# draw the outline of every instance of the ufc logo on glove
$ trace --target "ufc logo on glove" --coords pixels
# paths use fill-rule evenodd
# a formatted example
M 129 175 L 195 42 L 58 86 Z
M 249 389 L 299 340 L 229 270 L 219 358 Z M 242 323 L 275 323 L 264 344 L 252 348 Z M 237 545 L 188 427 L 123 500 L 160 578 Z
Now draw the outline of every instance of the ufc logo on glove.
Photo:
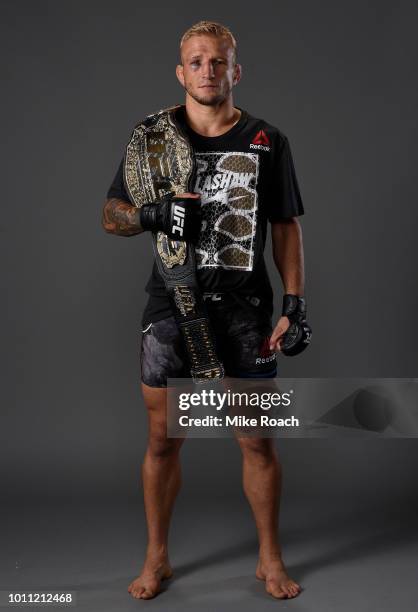
M 172 227 L 172 231 L 173 235 L 176 231 L 181 235 L 179 236 L 183 236 L 183 231 L 185 211 L 184 207 L 180 205 L 176 204 L 174 207 L 174 212 L 173 217 L 174 223 Z

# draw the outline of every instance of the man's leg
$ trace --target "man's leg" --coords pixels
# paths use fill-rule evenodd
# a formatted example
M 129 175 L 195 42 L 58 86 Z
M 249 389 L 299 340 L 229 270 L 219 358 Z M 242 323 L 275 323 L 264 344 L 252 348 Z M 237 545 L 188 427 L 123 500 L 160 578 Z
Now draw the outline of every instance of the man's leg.
M 142 467 L 142 474 L 146 517 L 148 533 L 148 543 L 145 562 L 140 575 L 129 585 L 128 590 L 134 598 L 149 599 L 156 595 L 160 589 L 161 580 L 172 576 L 172 572 L 169 562 L 167 545 L 169 525 L 175 499 L 181 485 L 181 474 L 179 452 L 184 439 L 168 439 L 166 432 L 166 406 L 167 388 L 154 388 L 142 383 L 142 390 L 149 417 L 149 432 L 148 445 Z
M 295 597 L 300 591 L 300 586 L 289 577 L 281 557 L 281 551 L 278 532 L 278 521 L 280 504 L 281 482 L 281 466 L 279 462 L 273 440 L 268 438 L 237 438 L 243 457 L 243 488 L 254 514 L 259 540 L 259 560 L 256 572 L 256 577 L 265 581 L 267 592 L 277 598 Z

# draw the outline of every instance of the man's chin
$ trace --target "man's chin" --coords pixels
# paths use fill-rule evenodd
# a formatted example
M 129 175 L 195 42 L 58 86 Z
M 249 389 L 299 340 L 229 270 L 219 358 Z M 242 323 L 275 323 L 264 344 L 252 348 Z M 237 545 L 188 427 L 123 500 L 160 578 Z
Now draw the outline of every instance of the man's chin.
M 201 96 L 194 94 L 190 94 L 190 92 L 188 92 L 195 101 L 202 105 L 209 106 L 216 106 L 224 102 L 225 100 L 225 96 L 223 95 L 213 95 Z

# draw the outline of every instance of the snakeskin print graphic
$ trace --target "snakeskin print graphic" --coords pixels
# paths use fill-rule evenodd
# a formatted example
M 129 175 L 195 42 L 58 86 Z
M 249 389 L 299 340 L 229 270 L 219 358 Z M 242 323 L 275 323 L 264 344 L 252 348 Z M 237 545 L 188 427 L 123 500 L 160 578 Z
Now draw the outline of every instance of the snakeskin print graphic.
M 258 200 L 256 188 L 258 178 L 259 162 L 258 154 L 238 152 L 196 153 L 197 169 L 196 181 L 194 191 L 201 194 L 202 210 L 202 230 L 196 249 L 197 268 L 219 267 L 227 269 L 251 271 L 253 267 L 255 231 Z

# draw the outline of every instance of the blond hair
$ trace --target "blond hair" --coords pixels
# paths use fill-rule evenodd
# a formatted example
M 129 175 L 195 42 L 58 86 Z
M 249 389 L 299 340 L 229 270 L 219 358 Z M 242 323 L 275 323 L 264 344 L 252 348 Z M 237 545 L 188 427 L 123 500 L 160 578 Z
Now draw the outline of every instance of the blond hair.
M 181 55 L 181 50 L 183 43 L 193 36 L 200 35 L 212 35 L 218 37 L 228 38 L 233 50 L 233 62 L 236 63 L 236 55 L 237 43 L 232 33 L 228 27 L 213 21 L 207 21 L 203 20 L 190 27 L 183 35 L 180 42 L 180 57 Z

